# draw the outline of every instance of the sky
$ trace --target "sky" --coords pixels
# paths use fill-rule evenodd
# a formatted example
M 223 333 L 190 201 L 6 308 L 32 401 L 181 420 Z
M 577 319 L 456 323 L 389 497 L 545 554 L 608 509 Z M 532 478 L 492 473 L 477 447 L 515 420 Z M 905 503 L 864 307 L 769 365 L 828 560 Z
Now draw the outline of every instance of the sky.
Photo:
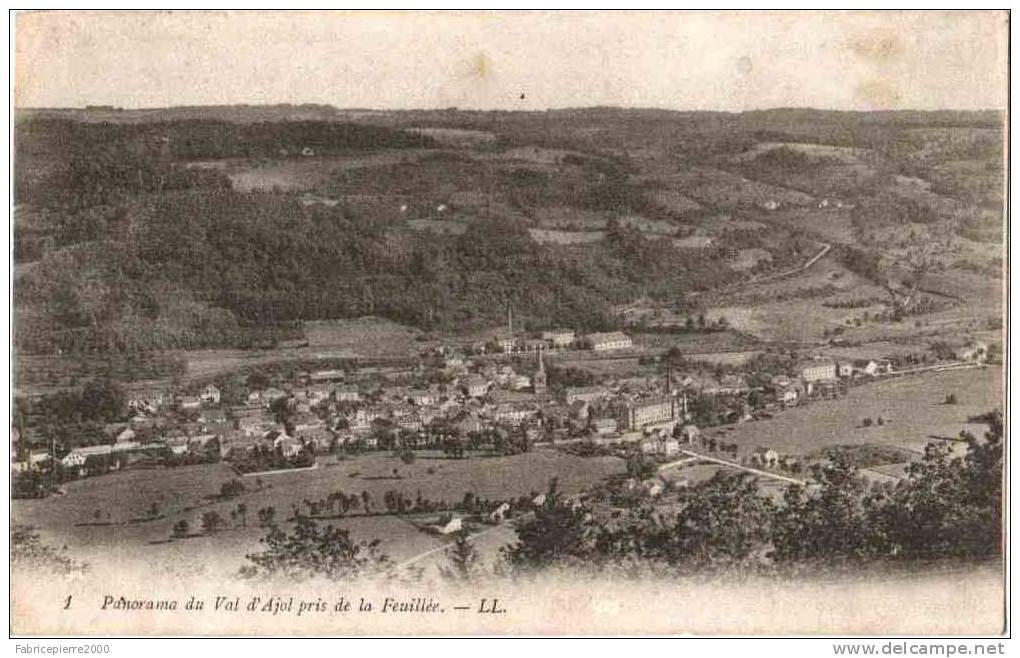
M 923 109 L 1005 109 L 1007 101 L 1007 15 L 1003 12 L 341 12 L 310 11 L 290 12 L 76 12 L 19 12 L 15 17 L 15 104 L 19 107 L 78 107 L 90 104 L 130 108 L 217 104 L 322 103 L 344 108 L 408 109 L 445 107 L 534 110 L 602 105 L 728 111 L 794 106 L 846 110 Z

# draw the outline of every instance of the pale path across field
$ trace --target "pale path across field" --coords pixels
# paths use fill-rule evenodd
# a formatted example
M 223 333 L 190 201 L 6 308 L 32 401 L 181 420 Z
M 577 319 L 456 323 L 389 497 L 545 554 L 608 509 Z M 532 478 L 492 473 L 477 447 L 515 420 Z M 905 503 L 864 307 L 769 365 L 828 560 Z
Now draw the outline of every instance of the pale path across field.
M 752 279 L 752 283 L 760 283 L 778 279 L 793 275 L 806 270 L 827 254 L 831 249 L 831 244 L 827 243 L 823 243 L 822 249 L 802 265 L 792 269 L 760 278 Z
M 511 542 L 514 536 L 513 529 L 513 524 L 518 521 L 532 517 L 534 513 L 529 513 L 504 524 L 496 525 L 471 535 L 467 538 L 477 543 L 478 538 L 490 535 L 498 531 L 502 531 L 507 535 L 505 544 Z M 455 545 L 451 542 L 429 550 L 412 557 L 398 564 L 397 568 L 404 568 L 417 563 L 426 558 L 443 552 Z
M 787 483 L 804 486 L 808 483 L 804 481 L 751 467 L 735 462 L 705 455 L 688 450 L 684 449 L 679 451 L 689 457 L 708 461 L 738 469 Z M 658 469 L 659 472 L 689 463 L 691 459 L 684 459 L 661 465 Z

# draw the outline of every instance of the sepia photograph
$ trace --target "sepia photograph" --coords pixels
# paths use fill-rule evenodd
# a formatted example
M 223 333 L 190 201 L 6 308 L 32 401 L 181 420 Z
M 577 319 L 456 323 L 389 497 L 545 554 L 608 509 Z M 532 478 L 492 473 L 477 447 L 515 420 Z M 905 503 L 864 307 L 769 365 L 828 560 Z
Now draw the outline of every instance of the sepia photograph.
M 445 636 L 968 637 L 970 655 L 999 654 L 1008 632 L 1008 337 L 1009 11 L 481 11 L 25 10 L 10 12 L 10 330 L 9 638 Z M 830 644 L 823 653 L 921 653 L 916 646 Z

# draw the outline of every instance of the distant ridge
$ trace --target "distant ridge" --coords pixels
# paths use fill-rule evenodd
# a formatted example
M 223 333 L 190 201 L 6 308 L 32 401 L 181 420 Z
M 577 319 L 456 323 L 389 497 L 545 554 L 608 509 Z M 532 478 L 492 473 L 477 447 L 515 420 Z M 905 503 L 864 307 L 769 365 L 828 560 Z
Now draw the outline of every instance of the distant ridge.
M 16 109 L 16 117 L 21 120 L 42 118 L 57 119 L 68 119 L 86 122 L 133 123 L 146 123 L 183 120 L 212 120 L 245 123 L 288 121 L 337 121 L 345 118 L 334 106 L 322 104 L 292 104 L 242 105 L 180 106 L 161 108 L 123 109 L 110 106 L 90 106 L 83 108 L 26 108 Z
M 723 120 L 746 122 L 766 121 L 784 123 L 807 122 L 849 122 L 865 124 L 929 125 L 1001 127 L 1006 113 L 1000 110 L 904 110 L 850 111 L 793 107 L 750 110 L 740 112 L 603 106 L 560 108 L 547 110 L 489 110 L 456 108 L 405 109 L 338 108 L 332 105 L 307 103 L 301 104 L 280 103 L 263 105 L 238 104 L 126 109 L 100 105 L 81 108 L 16 108 L 16 119 L 67 119 L 86 122 L 131 123 L 145 123 L 186 120 L 213 120 L 240 123 L 291 121 L 346 121 L 403 125 L 429 123 L 443 125 L 455 121 L 475 121 L 489 117 L 546 115 L 555 118 L 583 118 L 602 119 L 614 115 L 633 120 L 671 120 L 713 116 Z

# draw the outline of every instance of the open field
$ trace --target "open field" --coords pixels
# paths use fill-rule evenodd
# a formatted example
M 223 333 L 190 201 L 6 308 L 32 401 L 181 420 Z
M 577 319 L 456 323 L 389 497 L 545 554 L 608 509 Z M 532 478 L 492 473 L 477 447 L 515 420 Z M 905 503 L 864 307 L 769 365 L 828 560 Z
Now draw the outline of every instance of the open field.
M 675 214 L 682 215 L 701 209 L 700 204 L 678 192 L 669 190 L 656 190 L 651 194 L 654 200 L 668 211 Z
M 697 353 L 688 353 L 684 355 L 686 360 L 693 362 L 710 364 L 714 365 L 718 364 L 732 366 L 742 366 L 748 361 L 761 353 L 761 350 L 747 350 L 745 351 L 713 352 Z
M 713 238 L 709 236 L 699 235 L 694 235 L 683 238 L 672 238 L 672 244 L 678 248 L 693 249 L 698 249 L 710 247 L 713 243 Z
M 984 430 L 984 426 L 968 423 L 968 418 L 1002 406 L 1002 370 L 999 366 L 975 369 L 929 373 L 919 376 L 895 377 L 851 388 L 846 396 L 832 400 L 820 400 L 776 414 L 773 418 L 708 430 L 704 435 L 721 437 L 723 441 L 737 443 L 744 454 L 759 446 L 766 446 L 787 454 L 809 454 L 829 446 L 859 444 L 885 444 L 903 447 L 919 452 L 932 436 L 955 437 L 965 428 L 979 436 Z M 880 416 L 886 421 L 883 426 L 862 427 L 863 418 L 875 420 Z M 958 405 L 947 405 L 942 403 L 951 392 L 958 397 Z
M 199 573 L 228 564 L 234 570 L 242 564 L 244 554 L 258 549 L 263 530 L 256 526 L 256 511 L 272 505 L 282 517 L 306 498 L 318 500 L 339 489 L 350 495 L 369 491 L 373 511 L 383 510 L 384 492 L 395 489 L 414 499 L 419 491 L 426 498 L 458 503 L 468 491 L 482 498 L 501 499 L 544 491 L 552 477 L 558 478 L 561 491 L 577 492 L 606 477 L 624 472 L 623 461 L 612 457 L 584 459 L 545 449 L 521 455 L 453 460 L 425 452 L 410 466 L 385 453 L 366 454 L 335 463 L 333 457 L 323 457 L 321 468 L 263 476 L 263 489 L 256 489 L 255 478 L 243 478 L 249 491 L 225 502 L 212 497 L 223 483 L 237 476 L 224 464 L 125 472 L 68 483 L 66 495 L 37 500 L 17 500 L 11 505 L 14 522 L 31 524 L 56 545 L 65 545 L 76 559 L 107 561 L 119 557 L 144 557 L 157 573 Z M 391 516 L 355 517 L 335 522 L 349 529 L 356 539 L 381 539 L 383 551 L 399 561 L 439 545 L 443 540 L 420 532 L 406 520 Z M 215 534 L 168 542 L 173 524 L 184 518 L 196 533 L 203 511 L 215 510 L 228 521 L 228 528 Z M 242 501 L 248 508 L 246 529 L 229 524 L 230 512 Z M 129 520 L 143 517 L 153 502 L 159 505 L 163 518 L 129 525 Z M 74 525 L 92 523 L 94 510 L 102 509 L 102 521 L 113 525 Z M 393 468 L 398 468 L 400 478 L 393 478 Z
M 533 210 L 534 217 L 540 227 L 544 229 L 551 229 L 573 231 L 599 231 L 605 229 L 609 218 L 607 213 L 576 208 L 568 206 L 547 206 Z
M 822 299 L 791 299 L 785 301 L 759 304 L 752 306 L 730 306 L 714 308 L 705 313 L 707 318 L 725 317 L 732 328 L 750 333 L 760 338 L 768 340 L 814 342 L 823 339 L 825 330 L 840 327 L 846 327 L 846 319 L 860 313 L 861 309 L 832 309 L 822 305 Z
M 764 153 L 782 148 L 815 158 L 824 159 L 845 164 L 852 164 L 866 158 L 870 155 L 869 150 L 823 144 L 819 144 L 795 142 L 760 142 L 750 149 L 735 157 L 734 160 L 739 161 L 756 158 Z
M 732 327 L 767 340 L 789 340 L 813 342 L 824 339 L 826 330 L 844 329 L 847 340 L 878 340 L 873 337 L 858 336 L 852 324 L 867 311 L 869 315 L 885 307 L 875 305 L 858 308 L 833 308 L 824 304 L 831 301 L 866 300 L 883 300 L 888 297 L 884 290 L 846 269 L 831 254 L 827 254 L 805 270 L 788 277 L 767 281 L 754 282 L 729 291 L 708 296 L 705 301 L 712 304 L 705 314 L 710 319 L 725 317 Z M 902 324 L 912 328 L 915 322 L 912 318 Z M 881 323 L 880 327 L 888 327 L 890 323 Z
M 529 229 L 529 233 L 536 242 L 543 243 L 551 243 L 563 245 L 576 244 L 586 244 L 602 240 L 605 236 L 605 231 L 568 231 L 541 229 Z
M 406 358 L 425 348 L 429 344 L 418 339 L 422 333 L 388 320 L 367 316 L 353 319 L 305 322 L 304 330 L 309 345 L 298 347 L 281 347 L 262 350 L 226 349 L 170 350 L 158 354 L 158 358 L 167 361 L 180 360 L 184 365 L 183 381 L 205 379 L 256 365 L 292 361 L 312 361 L 321 359 L 382 358 Z M 51 356 L 24 355 L 19 357 L 21 367 L 54 372 L 59 382 L 19 383 L 18 394 L 38 394 L 57 391 L 72 386 L 67 382 L 82 380 L 103 371 L 103 356 L 84 358 L 71 355 Z M 170 384 L 172 373 L 158 373 L 138 379 L 131 384 L 144 387 Z
M 358 319 L 344 320 L 313 321 L 304 323 L 304 330 L 310 347 L 344 347 L 356 353 L 366 355 L 406 355 L 413 352 L 416 338 L 421 333 L 389 320 L 372 317 L 363 317 Z
M 666 351 L 674 347 L 678 348 L 684 355 L 709 355 L 722 352 L 744 352 L 754 347 L 757 343 L 734 331 L 714 331 L 705 333 L 680 333 L 676 334 L 642 333 L 634 332 L 632 336 L 637 346 L 648 349 L 659 349 Z
M 490 146 L 496 141 L 496 135 L 489 131 L 433 127 L 425 127 L 408 131 L 412 132 L 427 135 L 441 144 L 457 148 L 472 148 Z
M 430 231 L 436 233 L 442 233 L 458 235 L 464 233 L 467 229 L 467 225 L 461 222 L 446 220 L 418 219 L 412 219 L 407 222 L 410 228 L 417 231 Z
M 404 149 L 337 157 L 316 157 L 281 159 L 268 162 L 231 162 L 225 166 L 225 172 L 236 190 L 244 192 L 259 190 L 317 190 L 339 172 L 366 167 L 382 166 L 414 160 L 431 152 L 428 150 L 414 150 Z
M 761 205 L 774 201 L 782 205 L 804 206 L 812 204 L 814 200 L 810 196 L 792 189 L 751 180 L 737 174 L 711 167 L 696 167 L 672 175 L 665 182 L 669 189 L 677 191 L 701 205 L 721 209 L 735 208 L 742 204 Z
M 809 209 L 795 209 L 783 210 L 769 215 L 769 222 L 802 230 L 834 243 L 854 243 L 854 234 L 851 211 L 844 209 L 823 209 L 811 208 Z

